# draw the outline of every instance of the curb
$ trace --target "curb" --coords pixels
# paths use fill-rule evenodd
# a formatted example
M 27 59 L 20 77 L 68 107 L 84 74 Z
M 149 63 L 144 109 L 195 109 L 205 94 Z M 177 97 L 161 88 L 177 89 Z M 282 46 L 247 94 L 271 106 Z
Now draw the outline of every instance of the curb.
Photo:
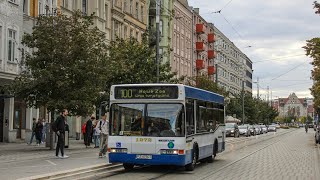
M 68 170 L 51 173 L 39 175 L 23 178 L 17 179 L 20 180 L 37 180 L 52 179 L 56 179 L 65 177 L 70 176 L 74 174 L 78 174 L 85 173 L 93 171 L 97 169 L 105 168 L 117 166 L 121 166 L 119 164 L 103 163 L 95 165 L 94 165 L 77 168 Z

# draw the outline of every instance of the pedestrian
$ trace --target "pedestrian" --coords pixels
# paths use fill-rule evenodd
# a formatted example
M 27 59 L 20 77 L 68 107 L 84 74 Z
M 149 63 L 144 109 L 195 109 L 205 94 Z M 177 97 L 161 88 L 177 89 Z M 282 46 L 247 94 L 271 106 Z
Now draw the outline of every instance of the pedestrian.
M 44 119 L 42 119 L 43 128 L 42 131 L 42 136 L 41 143 L 43 144 L 46 137 L 46 127 L 47 129 L 46 124 L 46 120 Z
M 30 143 L 29 141 L 28 145 L 31 145 L 33 141 L 33 139 L 36 134 L 36 118 L 33 118 L 32 134 L 31 136 Z
M 61 158 L 66 158 L 70 157 L 64 154 L 64 150 L 65 142 L 64 144 L 65 132 L 65 125 L 66 117 L 68 114 L 68 110 L 66 109 L 64 109 L 61 114 L 61 115 L 58 116 L 55 123 L 56 123 L 57 127 L 57 131 L 56 133 L 58 137 L 58 141 L 56 147 L 56 157 Z M 61 156 L 57 156 L 59 155 L 59 149 L 61 153 Z
M 99 148 L 100 143 L 100 139 L 101 127 L 102 119 L 98 120 L 96 120 L 96 124 L 94 130 L 94 138 L 95 148 Z
M 106 114 L 103 114 L 101 118 L 101 123 L 98 124 L 98 128 L 101 130 L 100 137 L 100 148 L 99 157 L 101 158 L 106 156 L 106 154 L 108 143 L 109 127 L 109 122 L 108 122 Z
M 42 134 L 43 126 L 41 118 L 39 118 L 36 124 L 35 132 L 36 136 L 37 143 L 35 144 L 38 146 L 39 146 L 41 142 Z
M 84 140 L 84 144 L 86 145 L 86 122 L 84 122 L 82 126 L 82 132 Z
M 93 115 L 91 118 L 87 120 L 86 125 L 86 147 L 87 147 L 89 146 L 90 148 L 90 144 L 92 140 L 91 131 L 92 133 L 92 120 L 96 119 L 95 118 Z

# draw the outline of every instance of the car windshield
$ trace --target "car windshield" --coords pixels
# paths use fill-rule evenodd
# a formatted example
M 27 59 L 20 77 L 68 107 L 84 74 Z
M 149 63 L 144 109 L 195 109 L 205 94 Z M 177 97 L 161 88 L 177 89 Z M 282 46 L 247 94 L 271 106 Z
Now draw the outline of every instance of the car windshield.
M 184 113 L 182 104 L 113 104 L 111 108 L 111 134 L 115 136 L 142 136 L 165 137 L 179 137 L 184 136 Z
M 247 129 L 247 126 L 239 126 L 239 129 Z
M 226 127 L 227 128 L 234 128 L 234 124 L 228 124 L 227 122 Z

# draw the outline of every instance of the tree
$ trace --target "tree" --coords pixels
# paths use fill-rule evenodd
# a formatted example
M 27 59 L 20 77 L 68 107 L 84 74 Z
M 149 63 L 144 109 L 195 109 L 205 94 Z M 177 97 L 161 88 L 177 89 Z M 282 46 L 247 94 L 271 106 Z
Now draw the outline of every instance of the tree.
M 105 68 L 107 68 L 105 35 L 95 27 L 93 27 L 93 15 L 89 16 L 83 15 L 79 10 L 70 16 L 61 15 L 48 17 L 46 16 L 41 16 L 37 18 L 37 24 L 33 29 L 33 34 L 24 34 L 22 44 L 27 47 L 34 50 L 32 53 L 27 53 L 25 61 L 22 65 L 26 68 L 20 76 L 16 78 L 11 88 L 15 96 L 22 98 L 27 102 L 29 107 L 36 107 L 45 106 L 51 112 L 59 109 L 66 108 L 76 115 L 86 115 L 93 112 L 94 108 L 93 105 L 99 95 L 99 92 L 103 91 L 105 87 L 105 82 L 107 78 Z
M 224 95 L 222 96 L 228 97 L 229 95 L 229 93 L 222 88 L 217 85 L 217 83 L 216 83 L 210 79 L 209 78 L 208 76 L 194 76 L 196 77 L 192 77 L 186 78 L 188 77 L 183 77 L 186 82 L 187 85 L 192 86 L 209 91 L 219 94 Z
M 117 39 L 111 42 L 108 46 L 108 55 L 107 59 L 109 65 L 107 69 L 108 73 L 108 77 L 106 82 L 106 92 L 109 92 L 110 86 L 114 84 L 127 84 L 150 83 L 156 83 L 157 78 L 156 75 L 155 52 L 154 48 L 150 48 L 149 43 L 147 37 L 147 33 L 143 37 L 142 42 L 138 42 L 135 38 L 125 39 Z M 159 79 L 161 83 L 175 83 L 179 81 L 175 78 L 174 79 L 175 73 L 171 73 L 171 68 L 169 63 L 163 63 L 159 65 L 160 74 Z
M 314 67 L 312 71 L 312 78 L 314 81 L 314 83 L 310 90 L 311 90 L 311 93 L 314 97 L 314 107 L 320 107 L 320 38 L 312 38 L 311 40 L 307 40 L 306 46 L 302 47 L 306 50 L 306 55 L 311 57 L 313 60 L 313 62 L 311 63 Z M 320 14 L 320 5 L 316 0 L 314 3 L 314 7 L 316 10 L 315 14 Z M 319 109 L 317 108 L 316 108 L 317 110 Z

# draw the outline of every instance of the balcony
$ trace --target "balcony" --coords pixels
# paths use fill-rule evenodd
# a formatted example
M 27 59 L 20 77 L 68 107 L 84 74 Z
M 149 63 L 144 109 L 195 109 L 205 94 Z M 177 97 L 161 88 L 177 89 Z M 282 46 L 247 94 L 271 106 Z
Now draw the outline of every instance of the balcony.
M 196 69 L 199 70 L 206 68 L 205 67 L 204 60 L 200 59 L 197 59 L 196 62 Z
M 198 51 L 204 51 L 205 50 L 205 46 L 204 42 L 196 42 L 196 51 L 200 52 Z
M 206 29 L 204 25 L 205 24 L 196 24 L 196 33 L 201 34 L 205 33 Z
M 208 42 L 210 43 L 214 43 L 215 41 L 215 35 L 213 33 L 209 33 L 211 34 L 208 34 Z
M 216 56 L 216 52 L 213 50 L 208 50 L 208 59 L 214 59 Z
M 208 66 L 208 75 L 211 75 L 215 74 L 215 67 L 213 66 Z

